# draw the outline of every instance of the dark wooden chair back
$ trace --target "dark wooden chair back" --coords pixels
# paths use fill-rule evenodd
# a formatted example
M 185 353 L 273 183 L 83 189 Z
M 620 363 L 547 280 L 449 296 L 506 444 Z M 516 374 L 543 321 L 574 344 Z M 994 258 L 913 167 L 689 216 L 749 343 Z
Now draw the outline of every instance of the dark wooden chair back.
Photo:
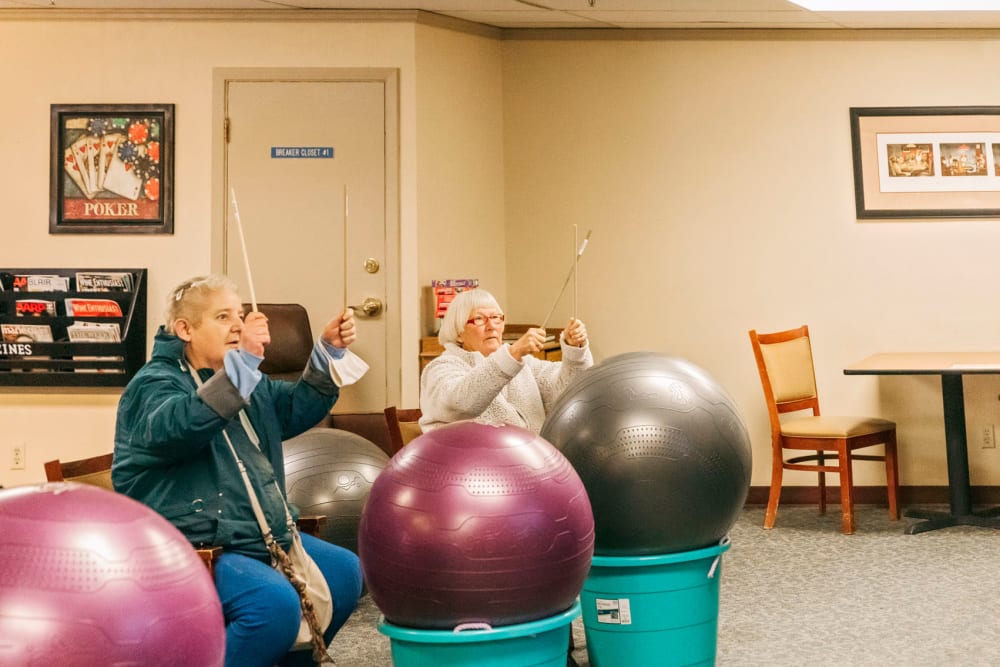
M 419 408 L 407 409 L 390 406 L 384 409 L 384 418 L 389 437 L 391 448 L 390 457 L 396 453 L 412 440 L 422 433 L 419 423 L 422 413 Z

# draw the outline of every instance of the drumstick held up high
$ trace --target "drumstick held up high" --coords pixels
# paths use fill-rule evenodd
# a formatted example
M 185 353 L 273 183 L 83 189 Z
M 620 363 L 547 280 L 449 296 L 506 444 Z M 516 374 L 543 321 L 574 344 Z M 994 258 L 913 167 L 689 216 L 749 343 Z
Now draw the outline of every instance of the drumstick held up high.
M 592 230 L 588 230 L 585 238 L 577 251 L 575 252 L 573 264 L 572 264 L 564 282 L 552 306 L 541 324 L 541 328 L 545 328 L 548 322 L 565 291 L 571 278 L 575 275 L 579 259 L 582 255 L 589 241 Z M 577 305 L 574 302 L 574 310 L 573 317 L 576 318 L 575 306 Z
M 258 311 L 257 304 L 250 266 L 244 231 L 241 220 L 234 188 L 231 188 L 231 197 L 234 215 L 240 240 L 245 270 L 251 302 L 252 311 Z

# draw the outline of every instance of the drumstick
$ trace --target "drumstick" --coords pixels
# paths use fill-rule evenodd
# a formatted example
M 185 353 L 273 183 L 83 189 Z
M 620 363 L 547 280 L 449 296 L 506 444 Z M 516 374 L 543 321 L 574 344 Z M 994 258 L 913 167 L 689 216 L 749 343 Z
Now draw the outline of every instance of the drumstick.
M 552 315 L 562 296 L 570 280 L 575 274 L 579 258 L 583 253 L 589 241 L 592 230 L 588 230 L 585 238 L 579 248 L 575 253 L 574 257 L 574 261 L 558 294 L 548 313 L 541 324 L 541 328 L 545 328 L 547 323 Z
M 579 258 L 578 252 L 574 257 L 574 266 L 573 270 L 574 282 L 572 318 L 576 319 L 578 296 L 578 275 L 577 270 Z M 578 246 L 578 224 L 573 224 L 574 236 L 573 249 L 575 254 Z
M 231 187 L 231 193 L 234 216 L 240 240 L 245 270 L 251 301 L 252 311 L 258 311 L 257 304 L 250 266 L 243 228 L 238 208 L 235 190 Z
M 342 251 L 343 257 L 343 301 L 345 309 L 349 308 L 348 293 L 348 254 L 347 241 L 349 208 L 348 187 L 345 182 L 344 189 L 344 216 L 343 239 L 343 247 Z

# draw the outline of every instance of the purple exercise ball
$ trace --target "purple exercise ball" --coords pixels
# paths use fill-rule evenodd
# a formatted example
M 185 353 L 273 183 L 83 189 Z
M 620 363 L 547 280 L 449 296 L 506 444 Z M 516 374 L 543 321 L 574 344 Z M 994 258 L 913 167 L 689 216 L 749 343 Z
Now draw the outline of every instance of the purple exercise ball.
M 98 487 L 74 483 L 57 483 L 0 490 L 0 665 L 140 665 L 144 667 L 221 666 L 224 660 L 225 632 L 221 607 L 211 576 L 194 549 L 174 526 L 148 507 L 128 497 Z
M 530 431 L 514 426 L 492 426 L 462 421 L 420 436 L 395 455 L 373 485 L 359 525 L 359 552 L 363 573 L 374 602 L 391 624 L 426 629 L 450 629 L 463 624 L 484 623 L 494 627 L 527 622 L 555 615 L 572 606 L 589 572 L 594 542 L 594 519 L 582 481 L 564 456 L 549 443 Z

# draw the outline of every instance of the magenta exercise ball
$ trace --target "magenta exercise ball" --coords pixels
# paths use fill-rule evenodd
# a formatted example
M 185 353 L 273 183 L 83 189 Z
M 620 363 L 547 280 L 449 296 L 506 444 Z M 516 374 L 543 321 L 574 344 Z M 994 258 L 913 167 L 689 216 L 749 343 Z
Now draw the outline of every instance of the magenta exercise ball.
M 373 599 L 389 623 L 416 628 L 449 629 L 463 624 L 485 623 L 493 627 L 532 621 L 562 612 L 573 605 L 589 572 L 594 542 L 594 520 L 583 483 L 564 456 L 548 442 L 531 432 L 515 426 L 489 426 L 472 422 L 461 422 L 428 432 L 412 441 L 392 459 L 372 487 L 359 529 L 359 552 L 363 573 Z
M 57 483 L 0 490 L 0 665 L 140 665 L 144 667 L 221 666 L 224 660 L 225 632 L 220 602 L 208 569 L 181 533 L 164 518 L 135 500 L 98 487 L 72 483 Z

